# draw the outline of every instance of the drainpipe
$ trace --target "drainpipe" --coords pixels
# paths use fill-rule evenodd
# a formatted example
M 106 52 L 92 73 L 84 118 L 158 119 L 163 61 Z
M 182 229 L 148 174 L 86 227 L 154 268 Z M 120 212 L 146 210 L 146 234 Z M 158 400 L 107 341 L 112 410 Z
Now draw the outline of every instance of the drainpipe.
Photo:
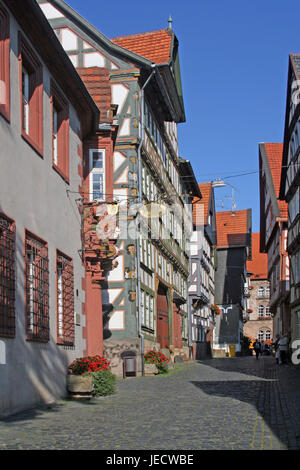
M 142 203 L 142 160 L 141 151 L 144 140 L 144 90 L 150 81 L 153 76 L 156 72 L 155 65 L 153 65 L 153 70 L 151 74 L 146 81 L 141 89 L 140 94 L 140 129 L 139 127 L 140 140 L 138 148 L 138 159 L 137 163 L 138 169 L 138 203 Z M 136 244 L 137 262 L 137 292 L 138 314 L 138 333 L 141 340 L 141 353 L 142 375 L 144 375 L 144 334 L 142 333 L 141 312 L 141 274 L 140 261 L 141 263 L 140 254 L 140 232 L 138 229 L 137 234 Z M 138 211 L 137 216 L 138 223 L 140 216 Z

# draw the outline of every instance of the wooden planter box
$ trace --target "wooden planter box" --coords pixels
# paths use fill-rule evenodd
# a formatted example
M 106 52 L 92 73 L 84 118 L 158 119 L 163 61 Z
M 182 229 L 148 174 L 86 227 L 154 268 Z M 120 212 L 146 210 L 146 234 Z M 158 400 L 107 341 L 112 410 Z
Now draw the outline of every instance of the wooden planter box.
M 77 398 L 82 398 L 91 397 L 94 389 L 94 378 L 90 375 L 77 375 L 67 374 L 67 388 L 68 392 L 72 397 Z

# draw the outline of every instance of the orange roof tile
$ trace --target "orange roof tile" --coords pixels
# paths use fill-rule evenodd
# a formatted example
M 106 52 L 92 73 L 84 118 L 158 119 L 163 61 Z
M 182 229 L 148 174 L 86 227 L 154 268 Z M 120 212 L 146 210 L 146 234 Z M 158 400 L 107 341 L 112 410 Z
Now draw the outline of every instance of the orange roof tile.
M 288 204 L 284 201 L 278 200 L 279 196 L 281 176 L 282 167 L 283 143 L 264 143 L 265 148 L 267 157 L 268 158 L 269 166 L 271 172 L 275 190 L 278 201 L 281 217 L 288 217 Z
M 167 63 L 170 59 L 170 55 L 172 38 L 172 33 L 168 28 L 163 30 L 155 31 L 118 37 L 110 39 L 112 42 L 122 47 L 142 56 L 147 59 L 152 61 L 157 64 Z
M 208 215 L 210 199 L 212 187 L 212 183 L 210 182 L 208 183 L 200 183 L 198 184 L 200 191 L 202 195 L 202 199 L 198 202 L 194 202 L 198 200 L 196 199 L 198 198 L 194 198 L 193 211 L 193 217 L 194 223 L 195 225 L 199 225 L 199 221 L 202 221 L 203 218 L 203 224 L 206 225 L 208 224 Z M 203 211 L 202 213 L 202 209 L 203 207 Z M 200 207 L 200 212 L 199 210 Z
M 103 67 L 90 67 L 88 68 L 82 67 L 76 69 L 87 89 L 94 100 L 100 111 L 100 123 L 105 122 L 109 122 L 111 119 L 110 113 L 111 103 L 111 89 L 109 81 L 109 72 L 107 68 Z
M 217 212 L 216 214 L 217 236 L 217 247 L 247 246 L 248 242 L 248 236 L 249 232 L 248 225 L 248 210 L 247 210 Z
M 252 272 L 251 279 L 268 279 L 268 254 L 260 252 L 260 233 L 252 233 L 252 260 L 247 261 L 246 265 L 247 271 Z

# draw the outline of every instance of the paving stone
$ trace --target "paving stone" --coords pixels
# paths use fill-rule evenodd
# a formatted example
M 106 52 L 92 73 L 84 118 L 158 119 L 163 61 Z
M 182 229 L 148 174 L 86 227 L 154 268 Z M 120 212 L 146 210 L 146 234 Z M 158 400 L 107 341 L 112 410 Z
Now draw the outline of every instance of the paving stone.
M 146 377 L 117 380 L 117 394 L 105 398 L 82 401 L 63 400 L 48 408 L 31 410 L 0 421 L 0 450 L 32 449 L 133 450 L 197 450 L 214 449 L 259 450 L 300 449 L 300 371 L 292 366 L 279 367 L 272 357 L 262 357 L 257 361 L 252 356 L 214 359 L 182 365 L 180 369 L 165 377 Z

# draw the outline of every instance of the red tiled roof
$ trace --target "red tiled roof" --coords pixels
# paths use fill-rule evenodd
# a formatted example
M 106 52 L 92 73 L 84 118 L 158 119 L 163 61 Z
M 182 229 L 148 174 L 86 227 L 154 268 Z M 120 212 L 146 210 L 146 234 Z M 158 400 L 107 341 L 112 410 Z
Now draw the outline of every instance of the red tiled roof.
M 152 61 L 157 64 L 167 63 L 170 59 L 170 54 L 172 38 L 172 34 L 168 28 L 163 30 L 155 31 L 118 37 L 110 39 L 112 42 L 120 46 L 144 57 Z
M 210 182 L 208 183 L 199 183 L 198 185 L 200 189 L 200 191 L 202 195 L 202 199 L 198 202 L 193 204 L 193 217 L 194 223 L 195 225 L 199 225 L 199 220 L 205 224 L 203 225 L 207 225 L 208 221 L 208 214 L 209 208 L 210 198 L 212 187 L 212 183 Z M 197 201 L 196 197 L 193 202 Z
M 90 67 L 88 68 L 82 67 L 76 69 L 87 89 L 94 100 L 96 104 L 100 111 L 100 123 L 105 122 L 110 122 L 111 120 L 110 112 L 111 102 L 111 89 L 109 79 L 109 70 L 104 67 Z
M 278 200 L 279 194 L 281 177 L 282 165 L 283 143 L 265 143 L 264 145 L 269 164 L 270 169 L 276 194 L 278 201 L 281 217 L 288 217 L 288 204 L 284 201 Z
M 217 236 L 217 247 L 246 246 L 248 241 L 248 210 L 247 210 L 217 212 L 216 214 Z
M 246 265 L 247 271 L 252 272 L 251 279 L 268 279 L 268 257 L 266 253 L 260 253 L 260 233 L 252 233 L 252 260 L 247 261 Z

